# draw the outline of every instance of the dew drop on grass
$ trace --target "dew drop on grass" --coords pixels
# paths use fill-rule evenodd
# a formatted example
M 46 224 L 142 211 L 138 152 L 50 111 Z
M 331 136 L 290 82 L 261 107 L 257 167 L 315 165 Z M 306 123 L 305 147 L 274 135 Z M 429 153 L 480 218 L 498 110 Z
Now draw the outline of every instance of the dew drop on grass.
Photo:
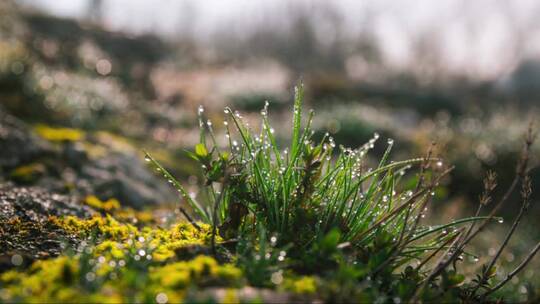
M 145 161 L 150 162 L 151 160 L 149 156 L 145 156 L 144 160 L 145 158 Z
M 502 218 L 498 218 L 497 222 L 500 224 L 504 223 L 504 219 L 501 217 Z
M 198 113 L 201 114 L 204 112 L 204 108 L 201 104 L 198 108 Z
M 394 143 L 394 139 L 390 138 L 389 137 L 387 141 L 388 145 L 393 145 Z
M 87 272 L 89 273 L 86 273 L 85 278 L 88 282 L 90 282 L 94 281 L 96 277 L 95 273 L 91 272 Z

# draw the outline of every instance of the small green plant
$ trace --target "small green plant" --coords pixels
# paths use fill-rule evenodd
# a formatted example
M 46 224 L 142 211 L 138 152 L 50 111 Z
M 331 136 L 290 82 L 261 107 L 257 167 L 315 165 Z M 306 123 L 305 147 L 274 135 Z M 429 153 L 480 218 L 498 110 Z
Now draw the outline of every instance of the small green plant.
M 147 153 L 146 158 L 183 196 L 198 219 L 212 226 L 212 247 L 215 255 L 217 233 L 226 242 L 237 242 L 238 261 L 253 263 L 254 271 L 248 280 L 254 285 L 266 286 L 272 271 L 263 269 L 277 266 L 269 262 L 252 261 L 250 256 L 272 236 L 276 236 L 276 247 L 287 247 L 288 269 L 298 274 L 316 274 L 337 282 L 345 278 L 349 281 L 338 286 L 355 286 L 349 288 L 350 296 L 359 300 L 374 299 L 382 295 L 396 301 L 411 301 L 441 298 L 449 300 L 464 299 L 482 299 L 493 291 L 489 283 L 483 297 L 475 295 L 478 288 L 473 281 L 464 286 L 466 279 L 456 267 L 456 263 L 466 254 L 466 246 L 489 222 L 502 221 L 494 212 L 481 217 L 481 207 L 475 216 L 436 226 L 426 226 L 421 222 L 440 182 L 452 170 L 429 151 L 425 157 L 401 161 L 391 161 L 390 156 L 394 141 L 388 138 L 386 151 L 372 169 L 367 156 L 380 137 L 376 134 L 365 144 L 355 149 L 337 146 L 327 133 L 320 141 L 314 142 L 311 126 L 314 112 L 310 112 L 302 129 L 303 89 L 301 85 L 296 89 L 294 103 L 291 142 L 285 149 L 278 147 L 268 116 L 268 102 L 261 111 L 262 120 L 258 131 L 249 126 L 238 112 L 225 108 L 225 144 L 221 144 L 211 122 L 205 120 L 203 107 L 199 108 L 200 141 L 189 155 L 200 163 L 205 182 L 197 200 L 164 168 Z M 493 271 L 491 264 L 475 282 L 479 286 L 485 286 Z M 416 169 L 416 184 L 404 183 L 403 176 L 411 174 Z M 520 168 L 527 168 L 528 148 L 526 148 Z M 494 187 L 487 184 L 483 207 Z M 327 295 L 332 296 L 340 293 L 329 284 Z M 516 183 L 526 176 L 526 169 L 521 169 Z M 181 209 L 191 223 L 197 225 L 186 210 Z

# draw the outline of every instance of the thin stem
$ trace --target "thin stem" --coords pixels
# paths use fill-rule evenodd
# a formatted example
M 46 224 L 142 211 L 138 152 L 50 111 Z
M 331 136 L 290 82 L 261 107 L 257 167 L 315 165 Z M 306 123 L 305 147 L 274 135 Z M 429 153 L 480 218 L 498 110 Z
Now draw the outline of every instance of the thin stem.
M 442 244 L 433 252 L 420 263 L 416 268 L 417 271 L 423 267 L 424 265 L 436 255 L 443 249 L 451 242 L 455 240 L 459 234 L 455 234 L 449 238 Z
M 180 206 L 178 207 L 180 211 L 184 216 L 190 223 L 192 225 L 199 231 L 201 231 L 201 228 L 192 218 L 183 207 Z
M 448 259 L 441 261 L 441 264 L 436 267 L 437 275 L 449 265 L 460 253 L 466 245 L 484 229 L 506 202 L 514 191 L 520 180 L 526 175 L 529 158 L 530 150 L 534 141 L 534 137 L 532 130 L 532 123 L 528 129 L 524 144 L 522 151 L 521 157 L 516 167 L 516 174 L 511 184 L 499 202 L 489 214 L 487 219 L 483 222 L 477 230 L 473 232 L 458 245 L 456 250 Z
M 540 242 L 538 242 L 521 264 L 516 267 L 511 273 L 509 273 L 505 279 L 497 284 L 496 286 L 492 288 L 482 295 L 482 299 L 486 297 L 490 294 L 501 288 L 526 266 L 532 259 L 540 249 Z
M 491 260 L 484 272 L 483 271 L 481 279 L 475 288 L 472 293 L 474 295 L 481 285 L 487 281 L 490 270 L 493 267 L 511 238 L 524 215 L 530 205 L 530 200 L 531 188 L 530 179 L 527 175 L 524 180 L 523 186 L 522 190 L 523 202 L 518 215 L 514 221 L 503 242 L 500 246 L 495 255 Z
M 418 302 L 418 298 L 427 285 L 428 285 L 431 280 L 437 276 L 439 272 L 438 267 L 436 267 L 424 281 L 420 287 L 415 291 L 414 295 L 410 301 L 408 302 L 413 303 L 414 303 Z M 441 265 L 445 259 L 445 258 L 450 252 L 452 250 L 459 240 L 458 235 L 461 234 L 461 231 L 456 234 L 456 237 L 450 246 L 440 258 L 438 262 L 437 261 L 437 265 Z
M 222 184 L 221 191 L 218 198 L 215 202 L 213 210 L 212 219 L 212 225 L 211 244 L 212 255 L 216 256 L 215 239 L 217 231 L 217 212 L 220 204 L 223 199 L 224 194 L 226 189 L 225 188 L 229 178 L 228 174 L 225 174 L 224 180 Z

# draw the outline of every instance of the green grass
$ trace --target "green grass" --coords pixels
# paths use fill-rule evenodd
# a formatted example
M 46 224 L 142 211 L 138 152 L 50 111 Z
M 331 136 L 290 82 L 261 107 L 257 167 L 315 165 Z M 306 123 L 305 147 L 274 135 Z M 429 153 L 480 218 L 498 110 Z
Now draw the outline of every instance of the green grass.
M 236 248 L 229 249 L 212 243 L 213 250 L 236 253 L 241 268 L 253 270 L 249 280 L 255 285 L 269 285 L 272 273 L 264 268 L 276 267 L 276 263 L 262 263 L 252 255 L 262 248 L 287 248 L 288 263 L 283 269 L 303 274 L 315 274 L 334 282 L 345 279 L 335 290 L 328 288 L 327 292 L 335 296 L 341 293 L 347 300 L 347 293 L 358 299 L 372 299 L 381 295 L 402 301 L 440 299 L 454 300 L 478 299 L 477 287 L 461 274 L 454 264 L 465 255 L 474 255 L 466 251 L 467 240 L 476 222 L 481 221 L 480 230 L 490 222 L 502 221 L 493 214 L 466 218 L 431 227 L 422 224 L 425 213 L 441 180 L 451 169 L 429 151 L 426 157 L 397 161 L 391 161 L 392 139 L 386 140 L 386 150 L 372 169 L 367 156 L 380 139 L 376 133 L 365 145 L 355 149 L 338 146 L 327 133 L 318 143 L 314 141 L 311 126 L 314 114 L 312 110 L 303 122 L 303 89 L 300 85 L 295 91 L 291 141 L 289 147 L 278 147 L 268 116 L 269 103 L 262 108 L 260 127 L 251 128 L 237 111 L 225 107 L 225 128 L 226 144 L 220 144 L 210 122 L 204 120 L 204 108 L 199 108 L 200 142 L 189 155 L 200 163 L 205 181 L 198 201 L 187 192 L 182 185 L 147 153 L 146 157 L 185 198 L 197 219 L 213 226 L 213 241 L 217 233 L 227 242 L 239 244 Z M 484 270 L 486 282 L 482 282 L 482 290 L 489 290 L 494 267 Z M 414 177 L 417 184 L 404 183 L 404 176 Z M 271 246 L 264 245 L 272 235 L 273 239 Z

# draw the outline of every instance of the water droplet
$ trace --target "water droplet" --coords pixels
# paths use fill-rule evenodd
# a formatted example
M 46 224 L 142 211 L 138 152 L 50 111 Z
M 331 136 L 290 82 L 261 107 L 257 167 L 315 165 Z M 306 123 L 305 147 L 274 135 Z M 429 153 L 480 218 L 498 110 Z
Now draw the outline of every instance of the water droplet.
M 90 282 L 94 281 L 96 277 L 95 273 L 91 272 L 87 272 L 89 273 L 86 273 L 85 278 L 88 282 Z
M 272 283 L 276 284 L 277 285 L 281 283 L 282 283 L 283 279 L 282 271 L 279 271 L 272 273 L 271 278 Z
M 157 294 L 155 299 L 158 304 L 163 304 L 168 302 L 168 296 L 164 293 L 162 292 Z
M 23 261 L 23 257 L 22 256 L 18 254 L 14 254 L 11 258 L 11 262 L 14 266 L 18 266 L 22 265 Z
M 198 113 L 201 114 L 204 112 L 204 107 L 201 105 L 199 105 L 198 109 Z
M 441 161 L 437 161 L 436 166 L 438 167 L 442 167 L 443 166 L 443 162 Z
M 394 141 L 392 138 L 388 138 L 387 142 L 389 145 L 393 145 Z
M 504 221 L 505 220 L 501 217 L 502 218 L 498 218 L 497 221 L 498 223 L 502 224 Z
M 145 161 L 150 162 L 151 160 L 152 159 L 148 156 L 145 156 L 145 159 L 144 157 Z

